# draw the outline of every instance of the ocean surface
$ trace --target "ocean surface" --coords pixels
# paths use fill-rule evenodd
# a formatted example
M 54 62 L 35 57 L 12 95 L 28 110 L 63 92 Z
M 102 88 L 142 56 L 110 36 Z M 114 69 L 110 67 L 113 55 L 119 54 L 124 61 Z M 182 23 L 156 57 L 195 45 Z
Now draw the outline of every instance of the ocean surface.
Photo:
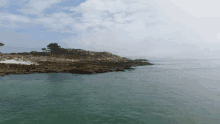
M 0 124 L 87 124 L 220 124 L 220 60 L 213 59 L 207 60 L 170 60 L 151 60 L 155 65 L 135 67 L 135 70 L 120 72 L 113 72 L 91 75 L 84 75 L 63 73 L 39 74 L 35 74 L 9 75 L 0 77 Z

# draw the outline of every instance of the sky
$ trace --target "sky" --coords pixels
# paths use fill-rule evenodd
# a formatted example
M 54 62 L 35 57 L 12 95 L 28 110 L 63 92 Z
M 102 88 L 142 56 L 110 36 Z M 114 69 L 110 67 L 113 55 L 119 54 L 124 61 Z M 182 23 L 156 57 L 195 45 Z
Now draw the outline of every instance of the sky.
M 61 47 L 66 48 L 84 49 L 94 51 L 106 51 L 118 55 L 126 57 L 159 58 L 178 58 L 182 59 L 219 58 L 220 49 L 220 13 L 219 0 L 0 0 L 0 42 L 6 44 L 0 50 L 1 53 L 40 51 L 50 43 L 58 43 Z

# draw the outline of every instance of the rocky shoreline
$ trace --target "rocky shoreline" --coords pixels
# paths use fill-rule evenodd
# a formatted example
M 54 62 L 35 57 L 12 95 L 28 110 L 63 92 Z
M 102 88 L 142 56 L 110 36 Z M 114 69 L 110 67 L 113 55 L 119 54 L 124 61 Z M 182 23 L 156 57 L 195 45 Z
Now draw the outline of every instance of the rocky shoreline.
M 61 57 L 53 57 L 56 58 L 52 60 L 50 59 L 49 61 L 48 57 L 42 56 L 40 56 L 45 58 L 42 60 L 37 59 L 39 60 L 34 61 L 33 58 L 39 58 L 39 56 L 37 57 L 38 56 L 32 56 L 32 63 L 33 62 L 38 64 L 34 64 L 28 65 L 18 64 L 0 63 L 0 76 L 2 76 L 12 74 L 22 74 L 43 73 L 63 73 L 84 74 L 88 74 L 103 73 L 117 71 L 122 71 L 134 69 L 132 66 L 149 65 L 153 65 L 152 63 L 146 62 L 137 61 L 129 60 L 124 58 L 116 61 L 99 59 L 94 60 L 88 59 L 75 60 L 73 59 L 66 59 L 69 57 Z M 23 59 L 27 59 L 27 57 L 22 56 Z M 16 56 L 14 54 L 11 58 L 11 59 Z M 31 60 L 31 58 L 28 58 L 28 60 Z
M 75 63 L 65 62 L 61 63 L 48 61 L 43 61 L 45 62 L 38 62 L 41 64 L 37 65 L 33 64 L 29 65 L 16 64 L 12 64 L 0 63 L 0 76 L 2 76 L 12 74 L 23 74 L 42 73 L 65 73 L 84 74 L 88 74 L 103 73 L 117 71 L 121 71 L 133 69 L 135 69 L 130 66 L 137 65 L 152 65 L 151 63 L 137 62 L 78 62 L 80 63 L 73 62 Z

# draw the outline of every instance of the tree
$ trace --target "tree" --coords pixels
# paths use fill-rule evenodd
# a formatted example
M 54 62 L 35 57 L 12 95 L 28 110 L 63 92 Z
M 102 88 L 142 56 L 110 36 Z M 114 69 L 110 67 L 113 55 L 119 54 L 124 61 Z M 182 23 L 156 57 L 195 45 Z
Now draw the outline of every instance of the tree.
M 0 43 L 0 47 L 3 46 L 5 45 L 2 43 Z M 0 51 L 0 53 L 1 53 L 1 52 Z
M 0 46 L 4 46 L 4 44 L 2 43 L 0 43 Z
M 46 48 L 44 48 L 40 49 L 44 52 L 46 51 Z
M 53 54 L 51 55 L 59 53 L 61 51 L 61 47 L 57 45 L 59 44 L 56 43 L 49 43 L 51 44 L 47 45 L 47 48 L 51 50 L 49 51 Z

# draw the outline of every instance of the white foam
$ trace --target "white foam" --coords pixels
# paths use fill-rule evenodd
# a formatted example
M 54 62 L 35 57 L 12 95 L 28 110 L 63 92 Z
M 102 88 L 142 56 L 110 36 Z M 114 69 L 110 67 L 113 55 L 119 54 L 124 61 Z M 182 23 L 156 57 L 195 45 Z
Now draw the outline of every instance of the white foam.
M 27 64 L 25 65 L 35 64 L 33 62 L 27 61 L 18 61 L 13 59 L 9 60 L 6 59 L 5 61 L 0 61 L 0 63 L 4 63 L 17 64 Z

